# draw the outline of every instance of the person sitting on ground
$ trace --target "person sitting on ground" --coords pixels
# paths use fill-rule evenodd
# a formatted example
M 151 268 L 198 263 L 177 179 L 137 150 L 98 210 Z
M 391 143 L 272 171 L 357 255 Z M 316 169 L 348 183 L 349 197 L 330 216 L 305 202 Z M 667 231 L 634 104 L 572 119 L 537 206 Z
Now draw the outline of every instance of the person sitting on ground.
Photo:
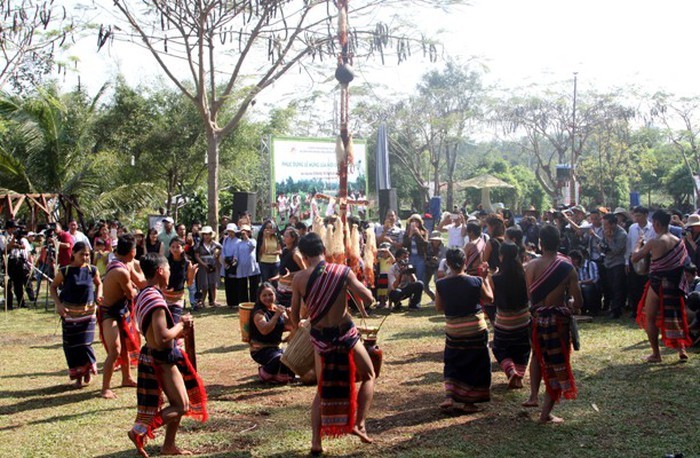
M 520 248 L 513 243 L 505 242 L 500 247 L 500 260 L 501 266 L 498 273 L 490 277 L 496 311 L 492 349 L 495 356 L 509 381 L 508 389 L 523 388 L 522 380 L 525 374 L 530 356 L 531 347 L 530 342 L 530 327 L 531 321 L 524 270 L 520 258 Z
M 493 302 L 493 296 L 490 285 L 485 279 L 489 269 L 483 269 L 483 277 L 468 276 L 464 271 L 466 257 L 462 249 L 449 249 L 446 254 L 446 260 L 452 272 L 451 276 L 438 281 L 435 307 L 438 312 L 444 312 L 446 319 L 445 331 L 446 339 L 444 354 L 444 380 L 446 400 L 439 406 L 443 409 L 451 409 L 455 402 L 463 404 L 463 410 L 469 414 L 480 410 L 473 404 L 490 401 L 491 365 L 488 349 L 488 330 L 480 302 Z
M 276 295 L 274 286 L 268 282 L 263 282 L 258 289 L 255 305 L 251 314 L 249 326 L 250 332 L 250 353 L 253 360 L 259 364 L 258 374 L 262 382 L 285 384 L 293 380 L 295 376 L 294 372 L 280 361 L 284 351 L 280 347 L 284 331 L 293 331 L 293 326 L 288 317 L 287 310 L 284 306 L 276 304 Z
M 601 295 L 599 285 L 599 272 L 597 264 L 587 259 L 581 251 L 577 250 L 573 250 L 568 254 L 573 264 L 576 269 L 580 287 L 582 292 L 583 300 L 582 313 L 592 316 L 597 316 L 601 309 Z
M 409 252 L 404 248 L 399 248 L 396 253 L 396 262 L 389 271 L 389 300 L 393 307 L 393 310 L 398 311 L 402 309 L 401 301 L 409 297 L 409 309 L 416 310 L 420 308 L 420 303 L 422 294 L 424 287 L 423 283 L 417 279 L 415 269 L 409 263 Z
M 632 253 L 631 259 L 633 263 L 651 254 L 651 263 L 649 269 L 649 278 L 645 292 L 637 310 L 637 324 L 646 331 L 653 353 L 644 359 L 647 362 L 653 363 L 661 361 L 658 336 L 660 330 L 664 345 L 676 349 L 681 362 L 687 361 L 688 357 L 685 348 L 689 347 L 692 343 L 689 333 L 687 319 L 684 308 L 684 293 L 682 289 L 683 267 L 687 258 L 686 246 L 679 238 L 669 233 L 670 214 L 663 210 L 657 210 L 651 218 L 656 238 L 649 240 L 642 246 L 643 239 L 638 243 L 636 251 Z

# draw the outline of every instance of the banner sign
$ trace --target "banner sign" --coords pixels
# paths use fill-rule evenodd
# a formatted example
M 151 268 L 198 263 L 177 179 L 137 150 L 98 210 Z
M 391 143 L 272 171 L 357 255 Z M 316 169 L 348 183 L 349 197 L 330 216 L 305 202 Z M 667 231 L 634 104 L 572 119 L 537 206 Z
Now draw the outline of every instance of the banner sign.
M 273 137 L 272 142 L 271 175 L 271 201 L 277 208 L 282 219 L 293 214 L 303 219 L 308 219 L 312 197 L 317 194 L 328 196 L 337 196 L 339 185 L 336 155 L 336 139 Z M 366 141 L 353 139 L 353 147 L 354 165 L 350 166 L 348 172 L 348 192 L 350 199 L 364 199 L 367 194 L 367 174 Z

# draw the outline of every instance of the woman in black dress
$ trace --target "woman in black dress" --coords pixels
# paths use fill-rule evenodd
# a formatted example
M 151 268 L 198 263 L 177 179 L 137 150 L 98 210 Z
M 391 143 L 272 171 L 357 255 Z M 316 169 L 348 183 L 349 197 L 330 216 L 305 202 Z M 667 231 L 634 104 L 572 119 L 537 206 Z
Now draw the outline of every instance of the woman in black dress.
M 451 271 L 451 275 L 438 281 L 435 305 L 438 311 L 444 312 L 446 319 L 446 341 L 444 353 L 444 380 L 447 399 L 439 406 L 444 409 L 452 408 L 455 402 L 464 404 L 463 411 L 474 412 L 478 410 L 474 403 L 490 401 L 491 365 L 488 344 L 488 331 L 480 303 L 493 301 L 490 285 L 485 279 L 489 272 L 484 272 L 482 277 L 469 276 L 464 272 L 465 260 L 464 250 L 458 249 L 449 249 L 446 254 L 446 261 Z

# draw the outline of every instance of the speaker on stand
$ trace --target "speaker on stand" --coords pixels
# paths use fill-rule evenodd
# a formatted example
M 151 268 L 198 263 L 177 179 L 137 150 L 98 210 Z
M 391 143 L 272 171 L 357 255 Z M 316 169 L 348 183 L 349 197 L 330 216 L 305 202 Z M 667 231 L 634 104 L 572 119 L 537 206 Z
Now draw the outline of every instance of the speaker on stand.
M 248 211 L 251 216 L 251 221 L 256 222 L 256 212 L 257 194 L 254 192 L 233 192 L 233 201 L 232 214 L 233 222 L 237 222 L 242 213 Z

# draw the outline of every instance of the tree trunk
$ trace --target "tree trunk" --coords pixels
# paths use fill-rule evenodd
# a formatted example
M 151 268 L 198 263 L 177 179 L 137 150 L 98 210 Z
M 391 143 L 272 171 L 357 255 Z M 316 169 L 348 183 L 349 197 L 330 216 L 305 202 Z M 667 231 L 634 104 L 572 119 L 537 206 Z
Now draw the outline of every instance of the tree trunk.
M 454 204 L 454 183 L 451 177 L 448 177 L 447 185 L 446 198 L 446 203 L 445 208 L 449 211 L 451 212 L 453 208 Z
M 219 200 L 218 202 L 219 190 L 218 174 L 219 162 L 219 136 L 209 126 L 207 129 L 207 148 L 208 190 L 207 194 L 208 202 L 207 222 L 218 235 Z
M 437 162 L 433 164 L 433 184 L 434 188 L 433 191 L 433 196 L 438 197 L 440 196 L 440 188 L 439 167 L 439 162 L 438 164 Z

